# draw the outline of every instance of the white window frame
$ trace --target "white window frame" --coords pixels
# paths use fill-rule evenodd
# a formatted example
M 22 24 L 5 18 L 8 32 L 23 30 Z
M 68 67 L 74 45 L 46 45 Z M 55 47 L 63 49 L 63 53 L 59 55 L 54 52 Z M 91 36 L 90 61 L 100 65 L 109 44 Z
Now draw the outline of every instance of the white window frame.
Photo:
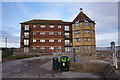
M 29 38 L 29 32 L 24 32 L 24 36 L 25 38 Z
M 33 42 L 36 42 L 36 39 L 33 39 Z
M 49 28 L 54 28 L 54 25 L 50 25 Z
M 41 28 L 45 28 L 45 25 L 40 25 Z
M 49 42 L 53 42 L 55 41 L 51 39 L 50 41 L 49 39 Z
M 24 39 L 24 45 L 29 45 L 29 40 L 28 39 Z
M 79 38 L 75 38 L 75 42 L 80 42 L 80 39 Z
M 45 32 L 40 32 L 40 35 L 45 35 Z
M 65 31 L 69 31 L 69 26 L 65 26 Z
M 33 32 L 33 35 L 37 35 L 37 32 Z
M 65 45 L 69 45 L 70 44 L 70 40 L 65 40 Z
M 40 42 L 45 42 L 45 40 L 43 39 L 41 39 Z
M 25 30 L 29 30 L 29 25 L 25 25 Z
M 24 52 L 29 52 L 29 47 L 24 47 Z
M 40 50 L 45 50 L 45 47 L 40 47 Z
M 37 26 L 38 25 L 33 25 L 33 28 L 36 28 Z
M 36 50 L 36 47 L 33 47 L 33 50 Z
M 62 26 L 60 25 L 58 25 L 58 28 L 62 28 Z
M 54 50 L 54 47 L 49 47 L 50 50 Z
M 85 48 L 86 50 L 90 49 L 90 46 L 85 46 Z
M 85 38 L 85 41 L 90 41 L 90 38 Z
M 54 32 L 53 32 L 49 32 L 49 35 L 51 35 L 51 33 L 53 33 L 54 36 Z
M 90 30 L 85 30 L 85 33 L 90 33 Z
M 61 42 L 61 39 L 59 39 L 58 42 Z

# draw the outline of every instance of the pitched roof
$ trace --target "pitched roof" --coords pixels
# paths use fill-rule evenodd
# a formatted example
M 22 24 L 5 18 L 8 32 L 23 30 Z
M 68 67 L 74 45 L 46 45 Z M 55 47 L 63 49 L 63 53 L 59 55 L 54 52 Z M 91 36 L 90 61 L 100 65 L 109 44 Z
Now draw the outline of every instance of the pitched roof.
M 32 20 L 20 23 L 21 24 L 71 24 L 73 22 L 65 22 L 61 20 L 42 20 L 38 19 L 34 19 Z
M 73 21 L 73 23 L 77 21 L 77 20 L 84 21 L 85 20 L 92 21 L 90 18 L 81 11 L 80 12 L 77 16 Z

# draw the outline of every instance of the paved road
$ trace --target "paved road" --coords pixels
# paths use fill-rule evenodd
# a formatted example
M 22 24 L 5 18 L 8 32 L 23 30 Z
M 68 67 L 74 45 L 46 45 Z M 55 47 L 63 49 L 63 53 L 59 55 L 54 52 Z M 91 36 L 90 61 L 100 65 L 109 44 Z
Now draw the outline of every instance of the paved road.
M 72 72 L 68 71 L 70 72 L 66 72 L 56 71 L 52 70 L 52 57 L 54 56 L 45 56 L 41 57 L 38 57 L 25 59 L 15 60 L 11 61 L 3 62 L 2 66 L 3 72 L 3 76 L 1 77 L 6 78 L 100 78 L 98 77 L 100 76 L 89 73 Z

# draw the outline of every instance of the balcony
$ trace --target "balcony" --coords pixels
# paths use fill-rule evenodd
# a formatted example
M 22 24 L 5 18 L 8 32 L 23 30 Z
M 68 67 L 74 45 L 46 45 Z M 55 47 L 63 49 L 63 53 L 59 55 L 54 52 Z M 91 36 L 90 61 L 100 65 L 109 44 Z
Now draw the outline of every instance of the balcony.
M 23 26 L 22 31 L 27 32 L 31 31 L 30 30 L 30 28 L 25 29 Z
M 30 38 L 29 35 L 24 36 L 26 35 L 22 35 L 23 40 L 24 39 L 26 39 Z
M 65 43 L 65 45 L 63 46 L 68 47 L 72 47 L 72 43 Z
M 64 38 L 67 39 L 72 39 L 72 37 L 68 35 L 65 35 Z
M 64 32 L 72 32 L 72 30 L 64 30 Z
M 24 42 L 22 42 L 21 45 L 25 47 L 29 47 L 29 44 L 24 44 Z

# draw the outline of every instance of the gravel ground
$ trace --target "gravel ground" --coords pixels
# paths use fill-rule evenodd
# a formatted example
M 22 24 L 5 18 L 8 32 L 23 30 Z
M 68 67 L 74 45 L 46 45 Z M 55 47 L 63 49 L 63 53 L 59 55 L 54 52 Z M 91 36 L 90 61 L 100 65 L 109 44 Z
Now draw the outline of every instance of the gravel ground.
M 56 71 L 52 70 L 52 57 L 54 56 L 41 56 L 43 57 L 39 57 L 24 59 L 16 60 L 4 62 L 2 64 L 2 77 L 5 78 L 99 78 L 99 75 L 95 75 L 91 73 L 87 73 L 75 72 L 69 72 L 71 71 L 66 72 Z

